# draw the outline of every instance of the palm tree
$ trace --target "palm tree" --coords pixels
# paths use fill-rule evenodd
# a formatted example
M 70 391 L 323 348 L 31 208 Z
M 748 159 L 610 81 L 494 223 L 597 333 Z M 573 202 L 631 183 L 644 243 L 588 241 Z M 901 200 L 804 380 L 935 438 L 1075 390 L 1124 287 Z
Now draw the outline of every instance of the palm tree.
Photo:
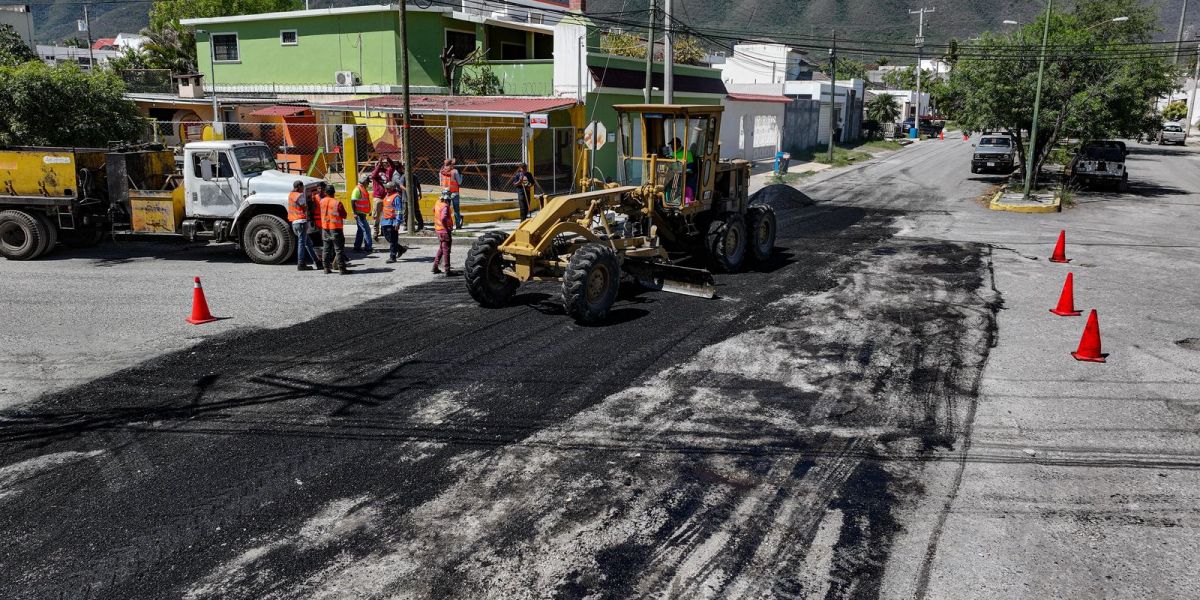
M 159 29 L 147 28 L 142 30 L 142 34 L 150 39 L 141 47 L 156 68 L 164 68 L 169 69 L 175 74 L 188 74 L 196 71 L 196 50 L 194 33 L 169 26 Z
M 886 123 L 894 123 L 898 118 L 900 114 L 900 107 L 895 97 L 889 94 L 879 93 L 867 102 L 865 107 L 868 118 L 881 124 Z

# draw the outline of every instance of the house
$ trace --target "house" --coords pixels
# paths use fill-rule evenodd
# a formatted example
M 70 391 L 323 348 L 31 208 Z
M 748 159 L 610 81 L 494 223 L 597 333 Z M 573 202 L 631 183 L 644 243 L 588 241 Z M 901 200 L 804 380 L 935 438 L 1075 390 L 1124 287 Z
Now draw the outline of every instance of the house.
M 900 121 L 914 116 L 916 111 L 917 97 L 917 93 L 913 90 L 894 90 L 884 89 L 882 90 L 871 90 L 874 94 L 879 95 L 884 94 L 893 96 L 896 100 L 900 108 Z M 921 100 L 921 106 L 928 112 L 930 97 L 928 93 L 921 92 L 920 96 Z
M 752 161 L 773 159 L 775 154 L 782 146 L 782 129 L 785 122 L 786 106 L 793 101 L 788 96 L 729 92 L 723 102 L 725 109 L 722 119 L 720 153 L 721 159 L 742 159 Z
M 77 64 L 83 71 L 90 71 L 93 59 L 97 65 L 105 65 L 110 59 L 120 56 L 121 52 L 113 50 L 96 50 L 89 48 L 81 48 L 52 45 L 36 45 L 36 53 L 43 62 L 51 66 L 67 63 Z
M 19 4 L 14 5 L 0 5 L 0 25 L 11 25 L 19 37 L 31 48 L 35 48 L 34 35 L 33 14 L 29 5 Z
M 138 50 L 147 42 L 149 38 L 137 34 L 119 33 L 116 37 L 110 38 L 100 38 L 94 41 L 91 48 L 95 50 L 110 50 L 123 51 L 129 49 Z
M 775 83 L 798 80 L 812 80 L 815 66 L 807 60 L 804 53 L 786 45 L 773 43 L 743 43 L 735 44 L 730 55 L 714 62 L 713 67 L 721 71 L 723 81 L 728 84 Z

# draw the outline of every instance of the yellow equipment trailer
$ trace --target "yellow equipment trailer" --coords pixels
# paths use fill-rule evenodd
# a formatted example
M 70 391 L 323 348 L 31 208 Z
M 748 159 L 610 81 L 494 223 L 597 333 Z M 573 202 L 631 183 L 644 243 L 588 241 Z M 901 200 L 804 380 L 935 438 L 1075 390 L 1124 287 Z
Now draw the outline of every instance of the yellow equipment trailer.
M 562 280 L 562 300 L 568 313 L 583 323 L 604 319 L 615 300 L 622 276 L 629 276 L 644 287 L 708 297 L 715 295 L 713 278 L 708 270 L 677 264 L 682 260 L 701 257 L 718 270 L 737 272 L 749 254 L 760 261 L 770 258 L 776 234 L 776 217 L 770 205 L 748 205 L 749 162 L 719 160 L 718 138 L 722 106 L 617 105 L 618 181 L 608 183 L 589 178 L 580 181 L 582 192 L 551 198 L 536 215 L 522 222 L 512 234 L 490 233 L 478 238 L 467 256 L 464 275 L 470 295 L 483 306 L 494 307 L 506 305 L 520 283 L 529 281 Z

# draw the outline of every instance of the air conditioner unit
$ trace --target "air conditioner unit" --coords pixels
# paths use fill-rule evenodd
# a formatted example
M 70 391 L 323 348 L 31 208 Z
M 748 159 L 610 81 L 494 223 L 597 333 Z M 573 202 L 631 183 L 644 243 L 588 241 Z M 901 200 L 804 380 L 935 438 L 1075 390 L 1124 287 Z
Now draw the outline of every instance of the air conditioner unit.
M 361 81 L 357 75 L 352 71 L 337 71 L 335 74 L 335 84 L 338 86 L 342 86 L 346 87 L 359 85 Z

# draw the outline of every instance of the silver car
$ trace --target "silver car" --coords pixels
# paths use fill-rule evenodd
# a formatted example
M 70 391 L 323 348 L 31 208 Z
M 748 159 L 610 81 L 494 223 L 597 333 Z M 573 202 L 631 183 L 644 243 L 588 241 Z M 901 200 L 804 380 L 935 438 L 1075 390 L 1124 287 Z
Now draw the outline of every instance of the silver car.
M 1158 135 L 1158 145 L 1166 144 L 1170 143 L 1184 145 L 1185 143 L 1185 132 L 1181 123 L 1165 123 Z

